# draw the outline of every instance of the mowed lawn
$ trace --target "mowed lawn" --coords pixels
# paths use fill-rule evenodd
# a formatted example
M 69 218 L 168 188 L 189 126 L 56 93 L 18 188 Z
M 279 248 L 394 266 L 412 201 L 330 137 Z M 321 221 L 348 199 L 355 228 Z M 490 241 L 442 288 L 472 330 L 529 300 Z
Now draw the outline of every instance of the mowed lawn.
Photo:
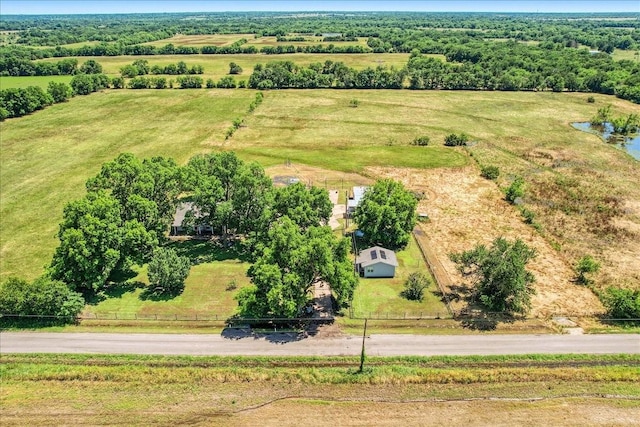
M 105 299 L 87 306 L 85 313 L 89 318 L 94 316 L 104 319 L 173 319 L 190 321 L 195 320 L 223 320 L 233 315 L 237 308 L 237 302 L 234 298 L 238 291 L 249 284 L 249 278 L 245 275 L 250 264 L 238 258 L 232 253 L 222 251 L 208 241 L 195 240 L 191 241 L 174 242 L 170 245 L 181 254 L 189 256 L 194 261 L 186 281 L 184 291 L 179 295 L 172 298 L 155 298 L 147 291 L 148 281 L 146 266 L 139 270 L 138 276 L 122 285 L 115 285 L 104 292 Z M 203 254 L 199 261 L 192 255 L 195 253 Z
M 179 163 L 184 163 L 194 154 L 210 151 L 212 141 L 223 141 L 225 131 L 236 117 L 243 117 L 255 95 L 252 91 L 242 90 L 141 91 L 121 90 L 76 97 L 66 103 L 55 105 L 25 117 L 8 120 L 0 124 L 0 189 L 1 239 L 2 279 L 12 274 L 31 279 L 41 274 L 58 244 L 56 233 L 66 203 L 84 196 L 86 180 L 99 172 L 102 164 L 115 158 L 121 152 L 131 152 L 140 157 L 163 156 L 173 157 Z
M 354 294 L 353 307 L 353 315 L 357 317 L 392 318 L 434 316 L 440 315 L 444 318 L 447 314 L 447 308 L 435 294 L 438 290 L 437 285 L 431 276 L 415 240 L 412 237 L 406 249 L 396 252 L 399 265 L 396 269 L 396 274 L 394 278 L 361 278 L 359 285 Z M 431 285 L 425 290 L 423 301 L 409 301 L 400 294 L 404 289 L 404 285 L 409 275 L 414 272 L 421 272 L 429 278 Z

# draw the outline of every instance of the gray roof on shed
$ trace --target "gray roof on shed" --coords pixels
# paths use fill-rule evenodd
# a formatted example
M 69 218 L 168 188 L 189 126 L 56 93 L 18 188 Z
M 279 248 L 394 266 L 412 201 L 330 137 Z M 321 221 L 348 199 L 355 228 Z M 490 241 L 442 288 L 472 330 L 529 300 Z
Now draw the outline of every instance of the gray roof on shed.
M 397 267 L 398 263 L 396 255 L 392 250 L 387 249 L 377 246 L 373 246 L 375 247 L 368 248 L 361 251 L 356 260 L 356 263 L 364 267 L 379 263 L 383 263 Z

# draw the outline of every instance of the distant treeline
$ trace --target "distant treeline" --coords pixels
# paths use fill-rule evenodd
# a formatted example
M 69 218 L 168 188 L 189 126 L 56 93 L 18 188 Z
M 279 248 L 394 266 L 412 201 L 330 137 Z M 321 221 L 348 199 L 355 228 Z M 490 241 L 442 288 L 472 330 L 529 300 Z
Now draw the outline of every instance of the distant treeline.
M 571 46 L 583 45 L 603 51 L 614 49 L 638 49 L 640 23 L 635 13 L 569 14 L 463 13 L 426 13 L 412 12 L 374 13 L 360 12 L 293 15 L 289 13 L 267 12 L 251 13 L 199 13 L 197 17 L 189 13 L 158 14 L 13 16 L 3 15 L 0 25 L 0 31 L 10 31 L 16 43 L 27 46 L 55 46 L 74 43 L 99 42 L 129 46 L 164 39 L 179 35 L 228 34 L 253 34 L 257 36 L 296 37 L 302 34 L 336 36 L 341 40 L 353 40 L 358 37 L 375 38 L 396 51 L 410 52 L 414 48 L 421 49 L 434 42 L 463 43 L 469 40 L 511 39 L 525 41 L 551 42 Z

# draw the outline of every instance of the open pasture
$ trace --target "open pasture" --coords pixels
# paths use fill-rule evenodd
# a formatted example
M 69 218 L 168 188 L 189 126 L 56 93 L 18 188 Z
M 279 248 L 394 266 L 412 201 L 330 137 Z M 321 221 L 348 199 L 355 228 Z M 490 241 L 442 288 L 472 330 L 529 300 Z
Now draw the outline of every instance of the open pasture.
M 175 46 L 190 46 L 194 47 L 211 46 L 223 46 L 230 45 L 242 39 L 253 39 L 255 34 L 205 34 L 193 35 L 177 34 L 174 36 L 169 38 L 143 43 L 143 45 L 150 45 L 160 47 L 168 44 L 172 44 Z
M 60 76 L 0 76 L 0 89 L 17 88 L 25 88 L 29 86 L 39 86 L 46 90 L 48 86 L 49 82 L 53 81 L 57 83 L 65 83 L 69 84 L 73 76 L 63 75 Z
M 136 60 L 147 60 L 150 66 L 156 65 L 163 66 L 183 61 L 190 67 L 194 65 L 202 65 L 204 69 L 203 79 L 211 78 L 216 81 L 222 77 L 229 75 L 229 63 L 234 62 L 243 68 L 243 73 L 234 77 L 236 81 L 249 79 L 255 65 L 259 63 L 263 64 L 274 61 L 292 61 L 299 65 L 307 66 L 313 63 L 322 63 L 326 61 L 343 62 L 348 66 L 357 69 L 363 69 L 367 67 L 390 66 L 401 68 L 406 65 L 409 55 L 404 53 L 390 54 L 309 54 L 298 53 L 294 54 L 271 55 L 259 54 L 206 55 L 202 54 L 190 55 L 156 55 L 122 56 L 76 57 L 79 64 L 91 59 L 95 60 L 102 65 L 104 73 L 111 76 L 119 76 L 121 67 L 132 63 Z M 57 62 L 60 58 L 48 58 L 43 60 Z M 169 79 L 174 79 L 178 76 L 165 76 Z M 435 56 L 444 58 L 441 54 Z
M 85 195 L 85 181 L 97 173 L 104 162 L 111 160 L 122 152 L 131 152 L 140 157 L 163 156 L 173 157 L 179 163 L 184 163 L 193 155 L 210 150 L 210 140 L 223 140 L 224 132 L 235 118 L 244 115 L 254 96 L 252 91 L 213 90 L 147 91 L 122 90 L 105 92 L 74 98 L 66 103 L 56 105 L 22 118 L 8 120 L 0 124 L 1 142 L 0 198 L 2 279 L 12 274 L 31 279 L 41 274 L 45 265 L 49 263 L 57 242 L 56 234 L 64 206 L 69 202 Z

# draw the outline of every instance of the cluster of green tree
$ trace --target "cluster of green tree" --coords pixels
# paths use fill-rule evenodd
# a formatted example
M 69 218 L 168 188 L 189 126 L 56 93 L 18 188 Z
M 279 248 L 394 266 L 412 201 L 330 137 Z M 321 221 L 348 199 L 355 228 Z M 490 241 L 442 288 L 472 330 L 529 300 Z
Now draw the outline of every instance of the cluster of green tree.
M 640 126 L 640 117 L 636 114 L 630 114 L 626 116 L 613 116 L 611 109 L 611 105 L 607 105 L 607 106 L 599 108 L 597 113 L 590 121 L 590 125 L 597 127 L 604 127 L 609 124 L 613 133 L 617 135 L 621 135 L 625 136 L 637 133 Z
M 298 53 L 317 54 L 321 53 L 336 54 L 352 54 L 369 53 L 373 50 L 361 45 L 353 45 L 337 46 L 333 44 L 324 45 L 322 44 L 318 44 L 314 45 L 299 46 L 289 45 L 265 46 L 260 49 L 260 53 L 271 55 L 278 54 L 289 54 Z
M 110 87 L 112 80 L 104 74 L 77 74 L 72 79 L 70 83 L 74 94 L 79 95 L 87 95 L 93 92 L 96 92 Z
M 337 303 L 342 306 L 351 302 L 358 280 L 354 273 L 352 264 L 349 258 L 349 241 L 344 238 L 337 238 L 329 227 L 313 225 L 305 227 L 285 215 L 271 224 L 264 239 L 256 251 L 257 259 L 248 272 L 253 286 L 242 289 L 237 296 L 240 317 L 249 318 L 290 318 L 303 316 L 309 303 L 309 295 L 316 282 L 327 282 L 336 296 Z
M 193 35 L 218 33 L 284 37 L 294 34 L 314 34 L 319 37 L 328 32 L 335 33 L 348 40 L 358 37 L 380 38 L 385 51 L 409 52 L 416 47 L 424 53 L 443 53 L 431 51 L 449 43 L 459 43 L 471 39 L 479 40 L 508 39 L 557 43 L 569 47 L 582 45 L 608 52 L 613 48 L 624 49 L 637 49 L 640 38 L 637 31 L 640 26 L 634 14 L 522 14 L 398 12 L 394 13 L 339 13 L 292 16 L 288 13 L 206 13 L 194 20 L 187 14 L 102 15 L 29 17 L 25 16 L 3 16 L 0 31 L 18 31 L 17 42 L 23 45 L 54 46 L 88 41 L 101 42 L 103 50 L 164 39 L 179 34 Z
M 613 94 L 640 104 L 640 64 L 628 60 L 614 61 L 607 54 L 593 54 L 584 49 L 546 49 L 540 46 L 528 46 L 514 42 L 484 43 L 476 45 L 456 46 L 447 52 L 447 62 L 424 56 L 414 51 L 407 65 L 410 89 L 497 90 L 511 91 L 526 90 L 578 91 Z
M 50 104 L 65 102 L 73 95 L 73 91 L 71 87 L 65 83 L 49 82 L 46 93 L 40 86 L 30 86 L 26 88 L 12 88 L 0 90 L 0 121 L 4 121 L 7 118 L 20 117 L 44 108 Z
M 404 248 L 408 244 L 411 233 L 416 223 L 417 198 L 399 182 L 388 179 L 376 181 L 374 186 L 368 189 L 365 193 L 353 216 L 354 220 L 363 234 L 362 241 L 368 245 L 377 245 L 394 250 Z
M 0 121 L 10 118 L 23 116 L 44 108 L 49 105 L 53 104 L 54 100 L 51 94 L 44 91 L 40 86 L 30 86 L 26 88 L 12 88 L 0 90 Z
M 0 75 L 5 76 L 39 76 L 62 75 L 72 75 L 80 73 L 91 74 L 102 73 L 102 66 L 94 60 L 86 60 L 79 68 L 77 58 L 66 58 L 56 62 L 46 61 L 41 61 L 37 62 L 18 56 L 0 56 Z
M 157 157 L 141 160 L 130 154 L 121 154 L 114 160 L 103 165 L 99 174 L 86 182 L 87 192 L 85 197 L 68 204 L 65 208 L 58 235 L 60 243 L 54 254 L 49 270 L 52 278 L 63 281 L 74 290 L 86 294 L 92 294 L 102 289 L 135 264 L 141 265 L 150 260 L 151 255 L 161 242 L 172 219 L 181 189 L 181 170 L 172 159 Z
M 242 88 L 246 88 L 246 81 L 242 80 L 237 83 L 234 78 L 230 76 L 224 76 L 216 82 L 212 79 L 207 79 L 206 84 L 206 88 L 216 88 L 232 89 L 237 87 Z
M 353 35 L 329 35 L 331 36 L 326 36 L 323 38 L 323 42 L 351 42 L 358 41 L 357 37 Z
M 200 64 L 193 65 L 189 68 L 187 64 L 182 60 L 175 64 L 169 64 L 165 66 L 156 65 L 150 66 L 148 61 L 146 60 L 139 59 L 130 64 L 121 67 L 120 71 L 122 78 L 130 78 L 143 75 L 151 74 L 158 75 L 162 74 L 173 75 L 198 74 L 203 74 L 204 69 Z
M 193 228 L 197 225 L 207 224 L 218 234 L 240 234 L 248 237 L 245 246 L 255 262 L 248 272 L 253 285 L 242 290 L 238 297 L 240 316 L 252 318 L 299 316 L 309 301 L 311 286 L 320 280 L 330 283 L 339 303 L 350 303 L 357 281 L 348 257 L 349 243 L 347 239 L 338 239 L 326 225 L 331 214 L 332 206 L 326 190 L 315 187 L 307 188 L 300 183 L 276 189 L 257 163 L 244 163 L 232 152 L 196 156 L 186 166 L 185 181 L 194 207 L 185 217 L 184 227 Z
M 164 89 L 168 87 L 172 86 L 172 82 L 168 83 L 166 77 L 153 77 L 149 78 L 144 76 L 136 76 L 128 81 L 126 84 L 128 88 L 135 89 Z M 113 84 L 114 88 L 121 88 L 119 85 Z
M 13 276 L 0 284 L 0 313 L 4 316 L 10 315 L 21 316 L 48 316 L 47 322 L 62 323 L 73 321 L 84 307 L 85 302 L 81 294 L 73 291 L 62 281 L 52 280 L 49 276 L 45 275 L 31 282 Z
M 403 70 L 379 66 L 375 68 L 368 67 L 362 70 L 358 70 L 348 67 L 342 62 L 327 61 L 323 64 L 314 62 L 307 67 L 297 65 L 290 61 L 274 61 L 263 65 L 257 63 L 249 79 L 249 87 L 261 89 L 290 88 L 351 88 L 374 89 L 402 89 L 405 74 Z

